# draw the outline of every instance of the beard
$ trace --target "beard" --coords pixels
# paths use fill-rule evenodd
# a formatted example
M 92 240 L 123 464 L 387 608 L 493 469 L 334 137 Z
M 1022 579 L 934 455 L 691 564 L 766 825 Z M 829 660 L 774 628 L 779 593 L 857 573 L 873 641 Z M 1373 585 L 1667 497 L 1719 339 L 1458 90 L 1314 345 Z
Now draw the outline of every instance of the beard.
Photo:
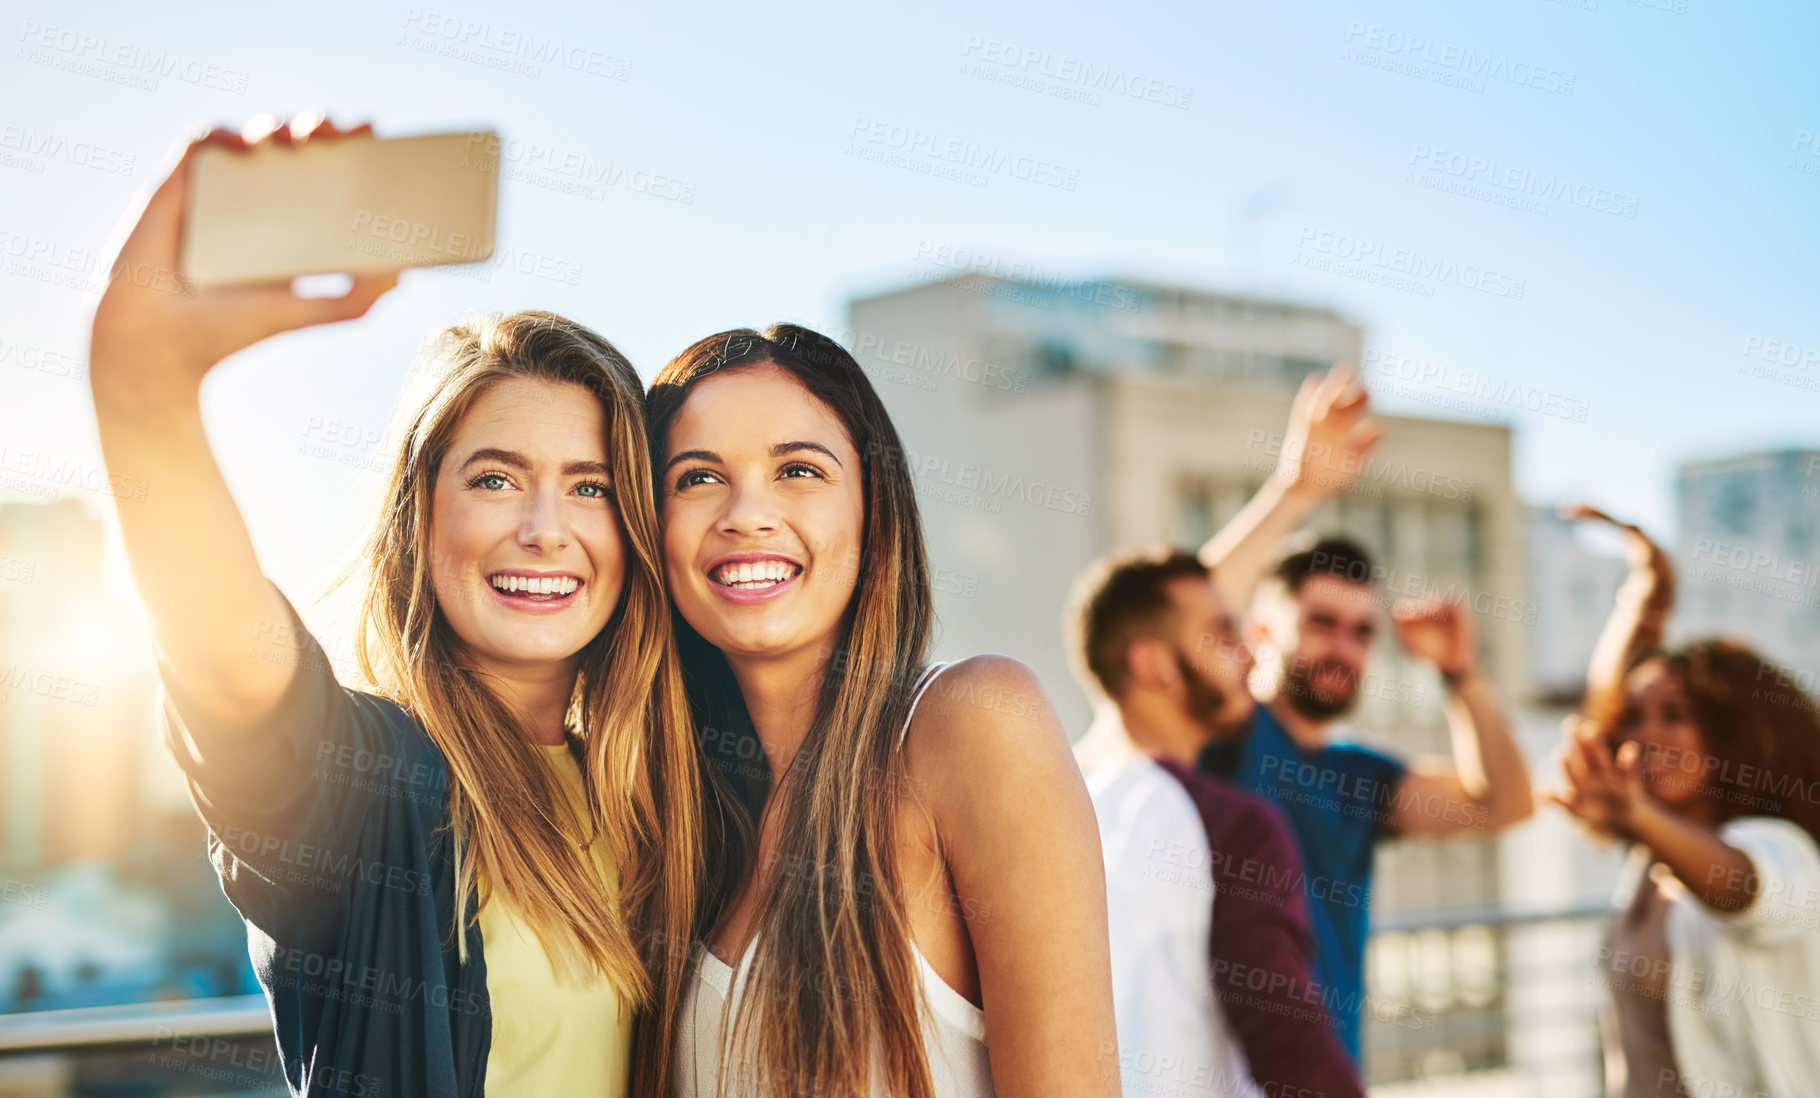
M 1284 671 L 1282 697 L 1286 704 L 1301 716 L 1314 720 L 1329 720 L 1347 713 L 1353 706 L 1357 697 L 1357 676 L 1342 665 L 1329 662 L 1321 662 L 1310 665 L 1291 659 Z M 1316 676 L 1331 670 L 1346 672 L 1348 682 L 1342 691 L 1325 691 L 1313 686 Z
M 1221 715 L 1227 711 L 1231 697 L 1230 692 L 1206 681 L 1187 657 L 1177 651 L 1176 657 L 1185 685 L 1185 707 L 1191 719 L 1220 737 L 1248 723 L 1249 713 L 1237 721 L 1221 719 Z
M 1178 652 L 1176 658 L 1185 683 L 1186 693 L 1185 702 L 1191 717 L 1201 724 L 1209 724 L 1225 707 L 1227 700 L 1226 692 L 1204 680 L 1191 662 Z

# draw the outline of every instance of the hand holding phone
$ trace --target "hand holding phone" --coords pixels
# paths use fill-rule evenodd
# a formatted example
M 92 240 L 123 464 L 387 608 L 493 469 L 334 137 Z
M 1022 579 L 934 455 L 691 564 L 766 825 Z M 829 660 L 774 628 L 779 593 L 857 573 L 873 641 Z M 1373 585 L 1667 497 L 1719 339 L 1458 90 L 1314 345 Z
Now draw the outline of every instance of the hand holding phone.
M 250 125 L 245 135 L 219 127 L 188 143 L 170 174 L 156 188 L 137 217 L 110 269 L 109 282 L 97 306 L 91 333 L 90 372 L 92 386 L 130 389 L 142 396 L 195 385 L 215 364 L 232 353 L 281 331 L 362 316 L 377 298 L 398 283 L 395 269 L 355 274 L 351 289 L 340 298 L 306 298 L 295 295 L 287 282 L 203 288 L 180 269 L 180 257 L 189 182 L 197 158 L 207 149 L 244 150 L 270 145 L 364 140 L 365 125 L 345 132 L 321 118 L 305 118 L 286 128 L 272 122 Z

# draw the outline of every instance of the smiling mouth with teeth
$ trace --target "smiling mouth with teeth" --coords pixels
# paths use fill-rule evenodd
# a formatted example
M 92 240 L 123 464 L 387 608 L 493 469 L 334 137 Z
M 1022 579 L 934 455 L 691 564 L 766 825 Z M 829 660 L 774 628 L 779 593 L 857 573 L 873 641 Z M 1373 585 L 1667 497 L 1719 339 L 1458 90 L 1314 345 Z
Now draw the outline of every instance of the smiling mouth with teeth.
M 493 588 L 503 594 L 513 595 L 537 601 L 554 601 L 568 596 L 578 589 L 580 582 L 573 577 L 566 576 L 550 577 L 533 577 L 505 574 L 496 574 L 487 578 Z
M 757 590 L 772 587 L 794 578 L 801 570 L 799 566 L 783 560 L 769 560 L 747 563 L 730 563 L 716 570 L 711 577 L 716 584 L 742 590 Z

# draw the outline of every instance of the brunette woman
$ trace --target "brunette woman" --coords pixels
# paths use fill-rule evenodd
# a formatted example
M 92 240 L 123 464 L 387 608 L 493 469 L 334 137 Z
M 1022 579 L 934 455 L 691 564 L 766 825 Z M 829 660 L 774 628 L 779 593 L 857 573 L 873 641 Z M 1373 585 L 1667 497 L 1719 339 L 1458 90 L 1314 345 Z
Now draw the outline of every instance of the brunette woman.
M 1608 1092 L 1617 1097 L 1728 1094 L 1789 1098 L 1810 1093 L 1820 1074 L 1820 1044 L 1814 1037 L 1820 1002 L 1820 724 L 1815 701 L 1769 660 L 1734 642 L 1712 638 L 1665 650 L 1659 645 L 1675 593 L 1671 561 L 1641 530 L 1589 507 L 1573 507 L 1567 516 L 1610 523 L 1624 532 L 1631 572 L 1594 653 L 1586 717 L 1570 720 L 1561 759 L 1567 785 L 1551 797 L 1593 832 L 1631 845 L 1616 918 L 1600 951 L 1601 979 L 1611 991 Z
M 692 982 L 678 1026 L 676 1094 L 869 1094 L 908 1098 L 1116 1095 L 1118 1087 L 1103 873 L 1092 806 L 1058 720 L 1032 671 L 1007 657 L 977 656 L 944 665 L 928 663 L 932 616 L 929 570 L 907 456 L 878 396 L 853 358 L 834 341 L 801 327 L 711 335 L 682 353 L 658 375 L 647 400 L 669 579 L 708 772 L 709 855 Z

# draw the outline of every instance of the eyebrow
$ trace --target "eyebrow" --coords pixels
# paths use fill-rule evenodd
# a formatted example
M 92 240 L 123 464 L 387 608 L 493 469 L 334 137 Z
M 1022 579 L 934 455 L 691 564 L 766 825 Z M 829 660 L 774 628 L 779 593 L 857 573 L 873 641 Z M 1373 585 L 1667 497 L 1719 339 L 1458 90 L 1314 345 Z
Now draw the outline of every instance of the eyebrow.
M 840 460 L 829 448 L 818 443 L 807 441 L 792 441 L 773 445 L 770 449 L 771 456 L 780 457 L 790 453 L 806 450 L 823 454 L 843 468 L 844 464 Z
M 699 460 L 718 464 L 721 460 L 718 454 L 711 451 L 696 449 L 677 453 L 665 465 L 666 472 L 675 465 L 686 460 Z
M 463 470 L 479 461 L 495 461 L 528 472 L 533 468 L 532 462 L 519 452 L 495 448 L 478 449 L 465 460 L 459 469 Z M 561 469 L 561 476 L 588 474 L 611 475 L 610 466 L 598 461 L 572 461 L 564 464 Z
M 773 457 L 781 457 L 791 453 L 809 451 L 825 455 L 844 470 L 844 463 L 827 447 L 821 444 L 809 441 L 790 441 L 774 444 L 769 449 L 769 455 Z M 686 460 L 699 460 L 719 464 L 724 462 L 719 454 L 709 450 L 696 449 L 680 452 L 673 456 L 665 465 L 666 472 L 675 465 Z

